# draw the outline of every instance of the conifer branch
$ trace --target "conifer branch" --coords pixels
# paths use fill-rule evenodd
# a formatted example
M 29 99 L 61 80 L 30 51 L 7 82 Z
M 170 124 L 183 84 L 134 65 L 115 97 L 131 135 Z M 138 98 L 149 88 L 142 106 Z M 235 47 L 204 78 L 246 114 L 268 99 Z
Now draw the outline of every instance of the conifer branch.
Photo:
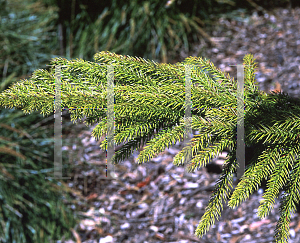
M 107 106 L 107 65 L 114 65 L 115 129 L 114 141 L 116 145 L 124 143 L 121 149 L 115 152 L 111 162 L 117 163 L 129 157 L 133 150 L 146 145 L 137 158 L 140 164 L 150 160 L 169 146 L 185 139 L 185 123 L 183 118 L 185 114 L 185 64 L 191 67 L 191 82 L 192 120 L 191 127 L 200 132 L 190 140 L 186 147 L 175 156 L 173 163 L 178 166 L 188 157 L 192 157 L 187 170 L 192 171 L 204 165 L 226 147 L 230 150 L 218 182 L 195 232 L 197 236 L 203 236 L 221 214 L 223 202 L 227 200 L 230 207 L 235 207 L 248 198 L 265 178 L 268 183 L 268 189 L 263 196 L 264 200 L 259 208 L 259 217 L 265 217 L 273 206 L 275 197 L 279 195 L 280 189 L 285 190 L 280 210 L 281 215 L 277 225 L 275 237 L 277 241 L 288 239 L 288 224 L 291 212 L 299 201 L 300 172 L 299 165 L 300 123 L 300 101 L 281 93 L 268 95 L 258 89 L 255 78 L 256 65 L 252 54 L 244 56 L 244 88 L 245 114 L 244 118 L 245 136 L 245 145 L 259 145 L 243 176 L 230 196 L 233 177 L 237 167 L 236 155 L 237 115 L 237 84 L 235 80 L 217 68 L 208 60 L 191 56 L 178 65 L 168 64 L 161 64 L 141 58 L 119 55 L 108 52 L 101 52 L 94 55 L 95 63 L 78 59 L 70 61 L 62 58 L 55 58 L 51 60 L 52 67 L 49 72 L 44 70 L 36 70 L 30 79 L 16 83 L 0 94 L 0 106 L 21 108 L 26 114 L 38 109 L 43 115 L 54 112 L 55 82 L 55 68 L 59 65 L 65 65 L 61 70 L 61 108 L 69 108 L 72 121 L 86 117 L 85 125 L 97 124 L 91 135 L 98 140 L 107 133 L 107 115 L 105 110 Z M 100 148 L 107 149 L 107 139 L 101 142 Z
M 291 212 L 294 213 L 296 208 L 296 204 L 300 202 L 300 190 L 299 192 L 300 184 L 300 158 L 299 160 L 300 149 L 298 145 L 296 148 L 295 146 L 295 151 L 296 151 L 292 157 L 296 158 L 294 167 L 291 171 L 291 177 L 290 181 L 286 187 L 286 190 L 283 195 L 280 203 L 281 203 L 279 210 L 280 214 L 280 217 L 276 225 L 274 238 L 277 243 L 283 239 L 288 239 L 289 237 L 289 228 L 290 216 Z
M 232 189 L 232 178 L 234 171 L 236 167 L 236 164 L 234 156 L 234 152 L 231 152 L 228 159 L 225 161 L 225 165 L 219 180 L 218 180 L 213 193 L 211 196 L 207 206 L 205 209 L 205 212 L 200 221 L 195 232 L 195 235 L 201 237 L 204 235 L 215 222 L 215 218 L 219 218 L 221 214 L 221 210 L 223 210 L 223 200 L 227 200 L 228 196 L 228 192 Z
M 267 189 L 263 196 L 264 199 L 259 203 L 263 204 L 259 206 L 258 211 L 258 216 L 261 218 L 265 218 L 270 211 L 272 209 L 275 202 L 275 198 L 279 196 L 279 190 L 282 189 L 289 179 L 289 171 L 294 161 L 293 162 L 294 159 L 289 157 L 289 156 L 294 154 L 293 148 L 290 153 L 284 152 L 283 152 L 277 160 L 275 166 L 274 172 L 272 173 L 268 182 Z

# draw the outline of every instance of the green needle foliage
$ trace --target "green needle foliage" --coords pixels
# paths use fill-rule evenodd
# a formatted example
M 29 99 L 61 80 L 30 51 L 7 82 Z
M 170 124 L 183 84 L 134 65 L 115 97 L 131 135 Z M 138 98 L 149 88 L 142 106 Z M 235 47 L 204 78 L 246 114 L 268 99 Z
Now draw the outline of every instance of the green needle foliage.
M 245 106 L 244 121 L 246 145 L 260 145 L 257 154 L 247 167 L 245 173 L 233 191 L 233 180 L 238 164 L 236 159 L 237 115 L 237 82 L 216 67 L 208 60 L 191 56 L 178 65 L 162 64 L 140 58 L 119 55 L 107 52 L 101 52 L 94 56 L 95 62 L 90 62 L 79 59 L 69 61 L 62 58 L 56 58 L 51 60 L 52 68 L 48 71 L 36 70 L 30 79 L 19 82 L 0 94 L 0 106 L 22 108 L 23 112 L 28 113 L 37 110 L 45 115 L 53 112 L 55 80 L 55 66 L 66 65 L 61 72 L 62 81 L 61 92 L 62 108 L 78 108 L 70 110 L 72 122 L 87 116 L 86 124 L 99 123 L 93 131 L 93 136 L 98 139 L 107 133 L 107 119 L 105 109 L 107 102 L 107 64 L 114 65 L 115 126 L 116 128 L 114 138 L 115 144 L 125 143 L 120 150 L 116 152 L 112 162 L 116 164 L 125 159 L 136 149 L 142 145 L 146 145 L 139 155 L 138 163 L 147 162 L 174 143 L 185 139 L 185 78 L 185 65 L 191 65 L 192 129 L 200 132 L 175 156 L 173 163 L 180 167 L 188 156 L 192 158 L 187 165 L 188 172 L 194 171 L 198 168 L 207 164 L 209 160 L 226 148 L 230 151 L 217 184 L 195 233 L 199 237 L 203 236 L 220 216 L 224 199 L 230 207 L 235 208 L 256 190 L 263 180 L 267 180 L 267 188 L 258 211 L 259 218 L 267 216 L 274 203 L 274 199 L 279 196 L 280 190 L 284 190 L 280 210 L 280 218 L 276 227 L 275 240 L 279 242 L 286 242 L 289 237 L 289 228 L 290 214 L 295 211 L 295 206 L 299 201 L 299 148 L 300 124 L 299 119 L 300 101 L 282 93 L 273 93 L 268 95 L 258 89 L 255 79 L 256 64 L 251 54 L 244 56 L 245 80 L 244 96 Z M 105 150 L 108 142 L 104 140 L 99 147 Z

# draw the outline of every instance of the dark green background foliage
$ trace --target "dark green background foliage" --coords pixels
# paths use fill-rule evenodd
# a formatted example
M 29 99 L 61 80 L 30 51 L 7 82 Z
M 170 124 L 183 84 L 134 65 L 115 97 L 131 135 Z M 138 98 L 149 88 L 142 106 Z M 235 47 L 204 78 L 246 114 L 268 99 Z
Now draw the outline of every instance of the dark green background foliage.
M 53 175 L 53 152 L 54 148 L 53 135 L 53 127 L 40 124 L 44 119 L 42 115 L 36 112 L 26 116 L 21 110 L 1 109 L 0 114 L 0 242 L 50 242 L 55 239 L 60 240 L 64 236 L 68 238 L 72 236 L 70 228 L 75 226 L 75 219 L 72 211 L 63 202 L 70 197 L 64 192 L 60 182 L 55 180 L 49 181 L 44 178 Z M 54 39 L 56 32 L 54 21 L 58 16 L 54 7 L 45 8 L 40 1 L 0 1 L 0 43 L 1 47 L 0 56 L 1 78 L 0 91 L 4 90 L 12 83 L 28 76 L 35 70 L 45 66 L 51 57 L 55 57 L 52 52 L 57 43 Z
M 33 1 L 15 1 L 1 1 L 1 5 L 0 12 L 1 16 L 0 21 L 0 43 L 1 47 L 0 58 L 0 66 L 2 70 L 0 74 L 3 80 L 1 86 L 2 89 L 6 87 L 12 81 L 16 81 L 31 74 L 35 70 L 41 67 L 45 67 L 51 57 L 55 57 L 52 52 L 56 45 L 54 39 L 56 33 L 54 22 L 58 17 L 57 8 L 53 7 L 49 8 L 45 8 L 41 2 Z
M 197 43 L 199 40 L 204 38 L 199 28 L 207 28 L 212 26 L 215 18 L 223 14 L 229 18 L 233 18 L 232 11 L 238 10 L 238 16 L 241 12 L 248 13 L 254 8 L 248 1 L 218 0 L 204 0 L 200 1 L 192 0 L 172 1 L 169 7 L 165 7 L 168 1 L 161 1 L 157 0 L 151 1 L 120 1 L 116 0 L 106 1 L 98 1 L 66 0 L 60 1 L 56 0 L 43 0 L 48 6 L 59 6 L 59 18 L 56 24 L 61 24 L 63 31 L 63 44 L 60 48 L 66 58 L 79 57 L 92 61 L 94 53 L 104 50 L 115 52 L 126 55 L 138 56 L 162 62 L 167 62 L 172 60 L 172 56 L 168 56 L 167 50 L 171 50 L 175 53 L 184 47 L 188 50 L 192 43 Z M 287 5 L 288 0 L 283 0 L 279 1 L 253 1 L 264 7 L 268 8 Z
M 45 177 L 50 176 L 53 172 L 53 130 L 46 126 L 33 126 L 44 119 L 40 114 L 36 113 L 29 115 L 24 115 L 23 111 L 2 110 L 0 114 L 0 143 L 0 152 L 1 156 L 0 163 L 0 235 L 0 242 L 49 242 L 54 239 L 61 239 L 62 236 L 71 237 L 69 228 L 75 226 L 75 222 L 73 212 L 64 205 L 63 201 L 70 196 L 62 194 L 63 188 L 58 180 L 46 180 Z
M 35 123 L 41 121 L 42 117 L 38 114 L 34 114 L 27 116 L 21 111 L 6 110 L 1 112 L 0 118 L 1 120 L 0 139 L 1 143 L 0 150 L 1 155 L 0 166 L 0 219 L 1 223 L 0 232 L 0 242 L 49 242 L 54 239 L 61 239 L 63 234 L 67 237 L 71 237 L 69 229 L 75 225 L 74 217 L 72 211 L 61 202 L 67 197 L 62 195 L 62 189 L 59 182 L 55 180 L 49 181 L 44 178 L 50 175 L 53 170 L 53 139 L 48 139 L 53 137 L 53 131 L 44 127 L 32 128 L 28 123 L 33 118 Z M 12 124 L 13 127 L 7 127 L 2 124 Z

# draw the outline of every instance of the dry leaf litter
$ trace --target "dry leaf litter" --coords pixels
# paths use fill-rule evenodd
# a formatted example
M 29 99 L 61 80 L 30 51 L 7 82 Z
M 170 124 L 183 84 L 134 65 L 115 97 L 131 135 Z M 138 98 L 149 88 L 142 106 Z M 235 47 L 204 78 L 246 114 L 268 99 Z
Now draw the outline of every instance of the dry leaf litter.
M 107 180 L 105 170 L 105 152 L 99 149 L 100 142 L 91 137 L 91 133 L 95 125 L 87 129 L 83 124 L 74 126 L 68 136 L 64 137 L 63 143 L 69 143 L 63 147 L 69 155 L 70 163 L 74 163 L 74 170 L 68 175 L 73 178 L 66 182 L 71 189 L 74 199 L 72 207 L 81 212 L 82 216 L 90 217 L 82 220 L 73 230 L 74 239 L 63 240 L 60 242 L 67 242 L 106 243 L 110 242 L 139 243 L 165 242 L 190 243 L 194 242 L 217 243 L 225 242 L 232 243 L 267 243 L 272 242 L 275 228 L 279 215 L 279 199 L 277 199 L 273 208 L 267 218 L 261 219 L 256 215 L 263 193 L 262 188 L 254 193 L 250 198 L 235 209 L 231 209 L 225 205 L 220 218 L 204 237 L 199 239 L 194 234 L 219 175 L 212 173 L 208 173 L 204 167 L 195 172 L 184 175 L 184 168 L 172 165 L 173 157 L 183 148 L 183 143 L 177 143 L 160 154 L 149 162 L 140 165 L 136 164 L 138 152 L 134 152 L 129 158 L 114 168 L 118 179 Z M 216 43 L 216 47 L 209 47 L 203 42 L 195 46 L 194 50 L 190 53 L 182 51 L 176 61 L 183 61 L 186 56 L 197 55 L 201 49 L 205 49 L 205 55 L 218 67 L 236 77 L 236 67 L 231 65 L 240 64 L 245 54 L 252 53 L 258 62 L 258 68 L 257 77 L 260 89 L 268 92 L 272 90 L 281 90 L 290 94 L 295 97 L 299 97 L 300 85 L 300 33 L 299 24 L 300 8 L 295 8 L 290 12 L 286 9 L 274 9 L 275 15 L 268 15 L 258 16 L 255 11 L 251 17 L 232 21 L 220 19 L 215 29 L 211 34 L 212 38 Z M 300 226 L 299 215 L 295 213 L 291 216 L 290 231 L 291 243 L 300 242 Z M 222 165 L 227 154 L 224 152 L 211 161 Z

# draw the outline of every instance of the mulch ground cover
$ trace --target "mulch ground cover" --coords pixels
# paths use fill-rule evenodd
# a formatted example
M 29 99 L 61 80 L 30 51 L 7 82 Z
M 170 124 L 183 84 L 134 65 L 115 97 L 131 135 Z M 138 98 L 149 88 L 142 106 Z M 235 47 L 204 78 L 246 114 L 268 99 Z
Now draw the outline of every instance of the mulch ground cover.
M 183 148 L 183 144 L 179 143 L 159 154 L 156 158 L 145 164 L 136 165 L 137 151 L 130 158 L 114 168 L 118 179 L 112 180 L 105 180 L 105 152 L 100 150 L 99 146 L 100 142 L 93 139 L 90 134 L 95 126 L 86 129 L 81 125 L 75 125 L 65 138 L 65 152 L 69 153 L 70 163 L 74 163 L 74 168 L 69 175 L 72 179 L 66 182 L 72 191 L 74 198 L 72 206 L 84 216 L 91 217 L 82 220 L 73 231 L 74 239 L 68 239 L 63 242 L 117 242 L 132 243 L 169 242 L 246 243 L 267 243 L 272 242 L 276 224 L 279 218 L 279 198 L 275 203 L 274 207 L 267 218 L 261 220 L 256 214 L 262 195 L 262 188 L 256 192 L 236 209 L 231 209 L 225 205 L 220 218 L 202 239 L 198 239 L 194 234 L 219 175 L 207 172 L 205 168 L 185 176 L 182 167 L 177 167 L 172 164 L 173 157 Z M 260 89 L 266 92 L 273 90 L 286 92 L 295 97 L 299 97 L 300 89 L 300 20 L 300 8 L 290 10 L 283 9 L 274 10 L 275 15 L 267 15 L 259 16 L 255 11 L 251 17 L 232 20 L 222 19 L 215 25 L 215 29 L 209 33 L 216 45 L 211 47 L 204 41 L 195 45 L 191 53 L 183 50 L 174 58 L 174 62 L 183 61 L 186 56 L 196 56 L 200 53 L 211 60 L 218 67 L 236 78 L 236 67 L 231 65 L 241 64 L 245 54 L 252 53 L 258 63 L 257 78 Z M 296 213 L 292 215 L 290 226 L 290 242 L 300 242 L 300 226 L 299 215 Z M 226 156 L 224 152 L 212 160 L 218 164 L 222 164 Z

